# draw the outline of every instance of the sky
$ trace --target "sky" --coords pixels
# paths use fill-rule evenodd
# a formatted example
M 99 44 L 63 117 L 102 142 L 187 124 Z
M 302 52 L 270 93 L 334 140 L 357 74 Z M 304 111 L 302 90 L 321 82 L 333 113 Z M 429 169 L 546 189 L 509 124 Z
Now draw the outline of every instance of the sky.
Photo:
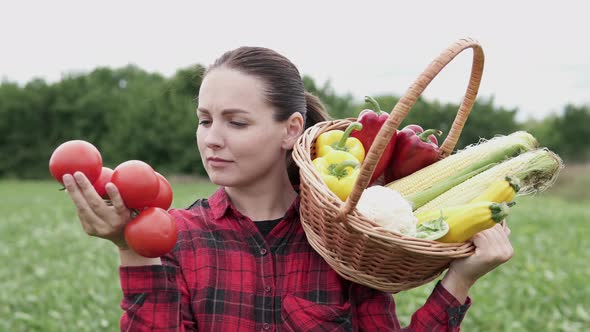
M 587 5 L 582 1 L 461 1 L 310 1 L 306 0 L 288 1 L 78 1 L 16 1 L 0 0 L 0 79 L 24 84 L 36 77 L 53 83 L 69 72 L 89 72 L 98 66 L 120 67 L 133 63 L 145 70 L 171 76 L 176 70 L 196 64 L 208 65 L 225 51 L 244 45 L 269 47 L 288 57 L 304 75 L 309 75 L 319 84 L 329 83 L 337 94 L 351 93 L 359 102 L 366 95 L 392 94 L 400 96 L 435 57 L 458 39 L 468 37 L 479 40 L 485 53 L 484 72 L 478 96 L 481 100 L 493 98 L 494 105 L 517 110 L 518 119 L 542 118 L 561 111 L 566 104 L 590 105 L 590 29 Z M 422 95 L 426 99 L 459 103 L 465 91 L 473 52 L 469 50 L 461 53 L 439 74 Z

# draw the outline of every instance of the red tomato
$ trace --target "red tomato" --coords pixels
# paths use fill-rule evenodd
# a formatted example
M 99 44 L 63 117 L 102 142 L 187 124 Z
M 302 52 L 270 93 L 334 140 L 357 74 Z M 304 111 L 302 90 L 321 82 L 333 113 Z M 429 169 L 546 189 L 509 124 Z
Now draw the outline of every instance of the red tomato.
M 49 161 L 49 168 L 52 175 L 58 182 L 63 184 L 63 175 L 68 174 L 73 174 L 77 171 L 83 172 L 91 183 L 95 182 L 99 177 L 101 173 L 103 164 L 101 155 L 98 149 L 90 143 L 82 140 L 72 140 L 64 143 L 57 147 L 53 152 Z
M 173 199 L 173 192 L 170 184 L 165 177 L 160 174 L 161 173 L 155 172 L 159 179 L 159 192 L 156 198 L 147 205 L 150 207 L 158 207 L 168 211 L 172 203 Z
M 151 207 L 144 210 L 136 217 L 129 222 L 126 226 L 124 232 L 125 239 L 130 248 L 142 256 L 151 258 L 160 257 L 172 250 L 177 241 L 177 228 L 174 218 L 167 212 L 161 208 Z
M 110 168 L 106 167 L 102 167 L 102 171 L 99 177 L 93 184 L 93 186 L 99 195 L 100 196 L 104 198 L 108 198 L 105 187 L 106 183 L 110 182 L 111 180 L 112 175 L 114 171 Z
M 155 199 L 159 191 L 159 180 L 153 168 L 145 162 L 137 160 L 131 160 L 122 163 L 115 168 L 111 178 L 111 182 L 116 185 L 123 200 L 127 208 L 132 209 L 142 209 L 148 206 L 151 201 Z

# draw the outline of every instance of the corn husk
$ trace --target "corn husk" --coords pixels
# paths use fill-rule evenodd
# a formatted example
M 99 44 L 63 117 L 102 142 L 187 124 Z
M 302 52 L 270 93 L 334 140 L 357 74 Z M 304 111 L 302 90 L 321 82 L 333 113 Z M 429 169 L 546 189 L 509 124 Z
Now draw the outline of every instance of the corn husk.
M 495 181 L 501 180 L 508 176 L 516 177 L 520 182 L 520 189 L 517 195 L 529 195 L 544 191 L 554 183 L 564 165 L 560 157 L 548 149 L 544 148 L 530 151 L 504 161 L 493 167 L 480 173 L 465 181 L 453 187 L 425 204 L 414 212 L 418 212 L 436 209 L 444 207 L 468 203 L 473 199 L 483 192 Z

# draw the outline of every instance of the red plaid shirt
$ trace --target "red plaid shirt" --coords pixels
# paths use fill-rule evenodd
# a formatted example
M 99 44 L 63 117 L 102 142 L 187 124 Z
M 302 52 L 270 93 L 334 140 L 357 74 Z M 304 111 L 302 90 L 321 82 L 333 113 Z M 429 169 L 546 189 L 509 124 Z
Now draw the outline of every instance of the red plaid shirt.
M 231 204 L 224 189 L 220 188 L 208 199 L 199 200 L 186 210 L 170 210 L 179 225 L 178 242 L 173 252 L 162 258 L 163 266 L 120 267 L 120 279 L 124 297 L 120 305 L 124 311 L 121 321 L 121 331 L 312 331 L 402 331 L 395 313 L 395 305 L 391 295 L 347 281 L 339 276 L 310 246 L 299 220 L 299 198 L 295 200 L 283 219 L 266 238 L 261 235 L 252 220 L 238 212 Z M 464 314 L 470 304 L 470 299 L 463 307 L 439 282 L 425 304 L 414 314 L 407 331 L 457 331 Z

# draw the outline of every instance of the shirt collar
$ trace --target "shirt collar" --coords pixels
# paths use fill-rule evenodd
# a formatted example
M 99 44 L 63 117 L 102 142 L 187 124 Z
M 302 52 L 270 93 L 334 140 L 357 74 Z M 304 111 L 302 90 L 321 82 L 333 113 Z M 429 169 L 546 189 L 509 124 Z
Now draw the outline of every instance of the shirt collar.
M 229 198 L 225 190 L 225 187 L 219 187 L 208 199 L 212 214 L 215 219 L 219 219 L 225 215 L 227 211 L 231 206 Z
M 233 211 L 237 215 L 241 214 L 234 208 L 224 187 L 220 187 L 207 199 L 211 208 L 211 212 L 213 217 L 217 220 L 225 216 L 228 211 Z M 285 215 L 284 219 L 288 220 L 292 220 L 299 216 L 299 209 L 300 197 L 298 194 L 288 209 Z M 299 195 L 298 187 L 295 188 Z

